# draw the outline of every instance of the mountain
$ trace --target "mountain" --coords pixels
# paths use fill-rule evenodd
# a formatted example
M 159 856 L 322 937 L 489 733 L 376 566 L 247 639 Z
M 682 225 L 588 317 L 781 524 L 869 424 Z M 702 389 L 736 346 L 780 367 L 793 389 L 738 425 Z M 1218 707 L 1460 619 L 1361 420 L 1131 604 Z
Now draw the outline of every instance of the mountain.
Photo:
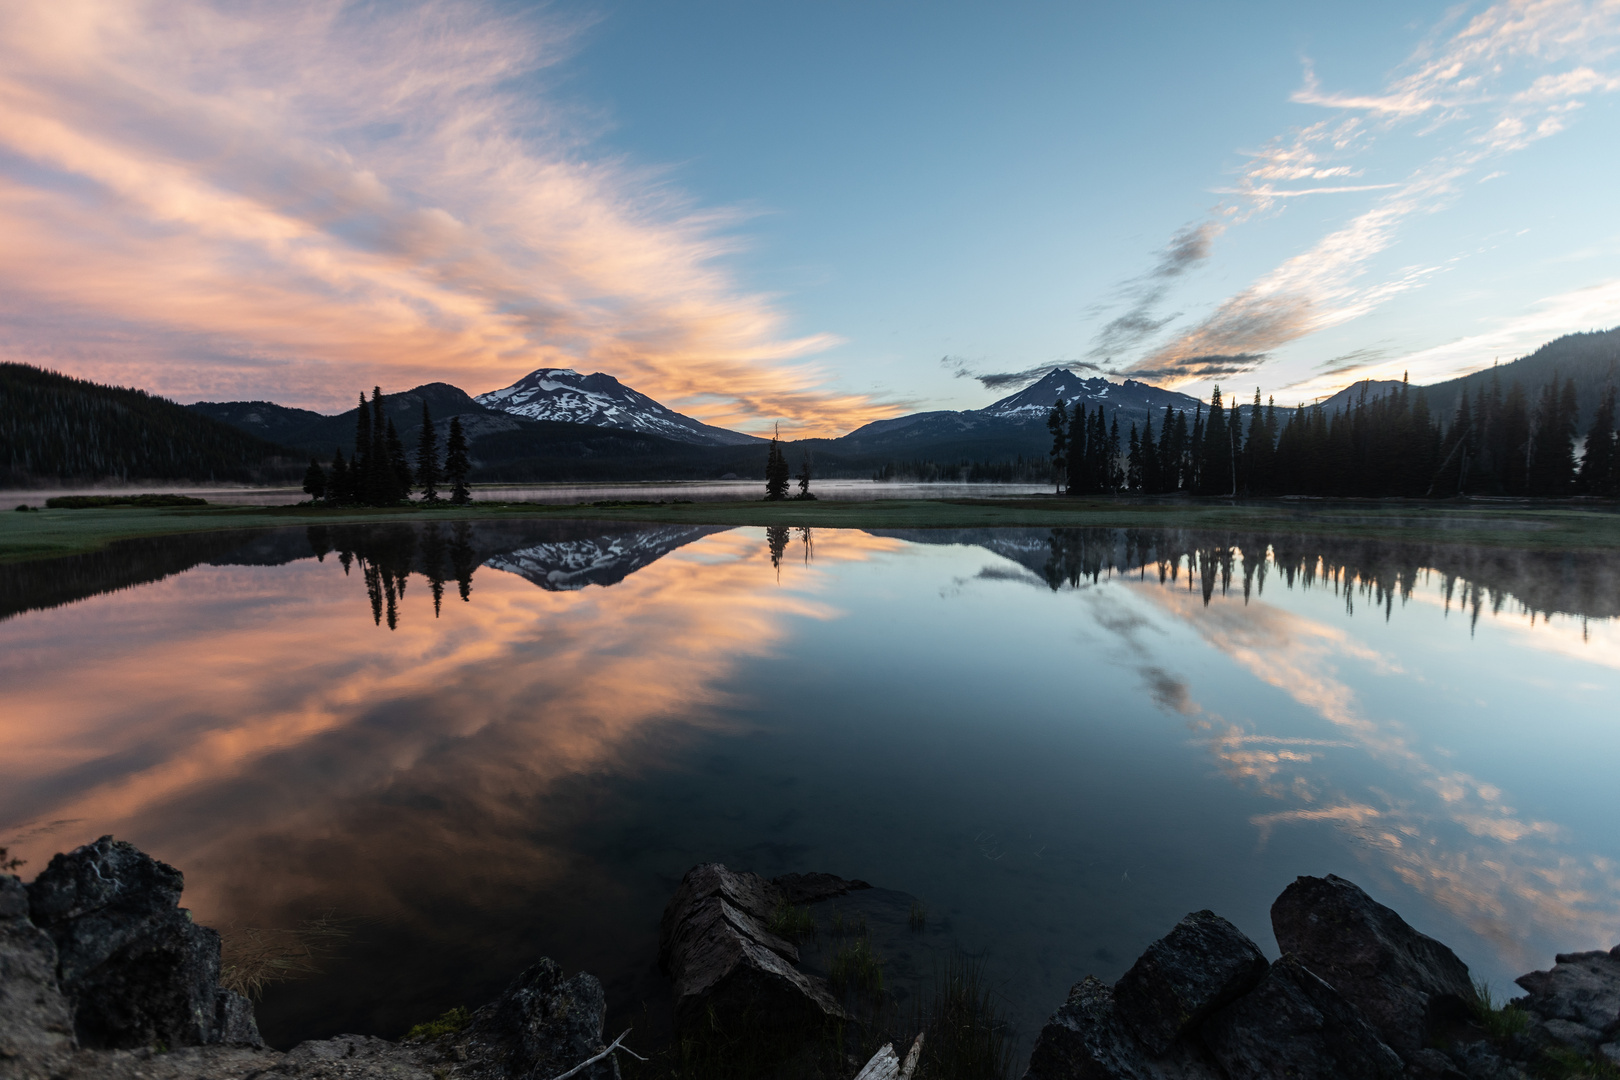
M 346 454 L 353 449 L 357 416 L 354 408 L 333 416 L 261 401 L 242 402 L 198 402 L 186 408 L 246 431 L 327 460 L 335 448 L 342 448 Z M 484 407 L 463 391 L 445 382 L 428 383 L 401 393 L 383 395 L 384 412 L 409 450 L 414 448 L 424 402 L 428 405 L 442 449 L 451 417 L 460 416 L 469 443 L 484 435 L 518 430 L 525 426 L 521 420 Z
M 766 440 L 706 424 L 675 412 L 602 372 L 584 376 L 571 369 L 541 368 L 508 387 L 476 396 L 476 401 L 484 407 L 533 420 L 561 421 L 637 432 L 697 445 L 732 446 L 763 444 Z
M 827 441 L 828 449 L 850 453 L 885 452 L 981 460 L 1017 454 L 1044 457 L 1051 441 L 1044 423 L 1055 402 L 1061 398 L 1071 411 L 1076 401 L 1085 402 L 1088 412 L 1102 406 L 1126 428 L 1131 423 L 1141 424 L 1151 413 L 1158 423 L 1166 406 L 1190 410 L 1199 403 L 1191 396 L 1130 380 L 1118 384 L 1101 377 L 1084 378 L 1060 367 L 1030 386 L 979 410 L 925 412 L 872 422 L 840 438 Z
M 139 481 L 162 480 L 275 482 L 301 475 L 302 468 L 286 448 L 140 390 L 106 386 L 14 362 L 0 364 L 0 483 L 24 486 L 48 480 L 92 480 Z
M 1481 388 L 1489 395 L 1492 381 L 1498 379 L 1504 393 L 1515 380 L 1522 385 L 1533 409 L 1543 387 L 1554 377 L 1575 382 L 1579 407 L 1578 431 L 1584 436 L 1604 392 L 1609 386 L 1620 384 L 1620 328 L 1565 335 L 1542 346 L 1530 355 L 1425 388 L 1430 409 L 1444 422 L 1449 423 L 1456 413 L 1460 394 L 1466 390 L 1471 399 Z
M 1375 401 L 1400 389 L 1404 384 L 1399 380 L 1375 380 L 1367 379 L 1354 383 L 1320 402 L 1325 412 L 1329 414 L 1342 411 L 1361 402 L 1364 394 L 1367 402 Z

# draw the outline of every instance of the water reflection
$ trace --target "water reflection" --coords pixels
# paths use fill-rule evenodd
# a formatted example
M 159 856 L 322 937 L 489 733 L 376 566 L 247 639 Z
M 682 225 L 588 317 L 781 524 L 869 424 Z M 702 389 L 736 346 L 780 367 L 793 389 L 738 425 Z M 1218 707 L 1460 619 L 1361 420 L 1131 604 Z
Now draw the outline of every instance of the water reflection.
M 1215 905 L 1263 939 L 1264 906 L 1292 874 L 1332 870 L 1361 878 L 1476 964 L 1500 952 L 1511 975 L 1557 950 L 1609 944 L 1620 933 L 1610 720 L 1620 658 L 1615 568 L 1608 557 L 1375 543 L 1350 538 L 1124 530 L 824 531 L 485 521 L 457 526 L 404 524 L 173 538 L 0 575 L 9 620 L 0 625 L 0 840 L 39 867 L 54 850 L 110 830 L 187 869 L 188 901 L 205 921 L 286 927 L 330 908 L 367 919 L 352 955 L 320 982 L 266 1001 L 267 1027 L 283 1040 L 339 1027 L 384 1033 L 493 991 L 517 961 L 543 951 L 604 976 L 615 1009 L 656 1008 L 655 922 L 672 883 L 692 861 L 732 857 L 768 872 L 827 868 L 927 895 L 973 945 L 990 948 L 1036 1021 L 1087 968 L 1109 976 L 1188 908 Z

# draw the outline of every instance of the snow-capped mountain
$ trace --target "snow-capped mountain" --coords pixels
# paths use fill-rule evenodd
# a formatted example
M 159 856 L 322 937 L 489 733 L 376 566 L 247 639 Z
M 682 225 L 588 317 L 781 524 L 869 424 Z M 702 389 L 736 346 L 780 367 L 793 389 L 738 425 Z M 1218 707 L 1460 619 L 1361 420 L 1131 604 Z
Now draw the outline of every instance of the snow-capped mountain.
M 704 424 L 670 409 L 602 372 L 583 375 L 571 369 L 541 369 L 532 372 L 509 387 L 476 396 L 475 400 L 487 408 L 534 420 L 568 422 L 634 431 L 697 445 L 746 445 L 765 441 L 756 437 Z
M 922 412 L 870 423 L 845 436 L 840 442 L 868 451 L 921 452 L 920 447 L 965 440 L 994 451 L 969 450 L 984 453 L 1006 453 L 1008 437 L 1029 441 L 1032 429 L 1042 429 L 1055 401 L 1061 398 L 1070 410 L 1078 399 L 1092 409 L 1103 407 L 1123 425 L 1143 422 L 1151 414 L 1157 426 L 1166 406 L 1190 412 L 1198 403 L 1194 397 L 1133 380 L 1115 383 L 1101 377 L 1085 378 L 1060 367 L 1027 388 L 978 410 Z
M 1057 369 L 1030 386 L 977 411 L 987 417 L 1025 421 L 1044 421 L 1059 396 L 1071 410 L 1077 399 L 1086 403 L 1089 409 L 1101 405 L 1110 410 L 1121 409 L 1121 419 L 1139 418 L 1150 412 L 1161 413 L 1167 405 L 1178 410 L 1191 408 L 1198 402 L 1188 395 L 1128 379 L 1121 383 L 1114 383 L 1100 376 L 1084 378 L 1067 369 Z
M 708 535 L 726 530 L 721 526 L 658 526 L 627 530 L 599 536 L 539 543 L 489 557 L 483 565 L 517 575 L 548 591 L 574 591 L 590 585 L 611 586 L 674 550 Z

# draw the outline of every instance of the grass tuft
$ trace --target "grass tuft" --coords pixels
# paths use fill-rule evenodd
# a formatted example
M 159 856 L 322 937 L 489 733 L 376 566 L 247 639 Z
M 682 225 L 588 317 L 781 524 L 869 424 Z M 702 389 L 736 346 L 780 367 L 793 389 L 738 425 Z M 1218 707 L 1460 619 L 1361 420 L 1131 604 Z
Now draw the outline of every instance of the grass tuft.
M 829 974 L 829 981 L 834 989 L 840 993 L 849 989 L 862 991 L 874 997 L 882 995 L 884 988 L 882 964 L 872 949 L 869 938 L 863 935 L 838 948 L 832 959 Z
M 926 1034 L 918 1080 L 1008 1080 L 1014 1073 L 1016 1047 L 1006 1015 L 999 1007 L 985 978 L 982 963 L 958 954 L 950 958 L 937 980 L 930 1012 L 919 1024 Z
M 784 900 L 778 903 L 772 913 L 768 925 L 769 930 L 780 937 L 796 943 L 806 939 L 813 940 L 817 937 L 817 925 L 813 914 L 807 906 L 793 905 Z
M 426 1041 L 457 1034 L 467 1027 L 473 1016 L 465 1007 L 458 1006 L 447 1011 L 434 1020 L 415 1025 L 403 1036 L 406 1041 Z
M 1562 1047 L 1556 1047 L 1544 1050 L 1542 1067 L 1536 1072 L 1549 1080 L 1574 1080 L 1588 1078 L 1595 1080 L 1620 1080 L 1620 1067 L 1606 1058 L 1599 1052 L 1584 1054 Z
M 1473 985 L 1474 995 L 1469 1009 L 1473 1019 L 1491 1038 L 1504 1039 L 1525 1031 L 1529 1024 L 1530 1016 L 1512 1001 L 1497 1005 L 1488 982 L 1475 980 Z

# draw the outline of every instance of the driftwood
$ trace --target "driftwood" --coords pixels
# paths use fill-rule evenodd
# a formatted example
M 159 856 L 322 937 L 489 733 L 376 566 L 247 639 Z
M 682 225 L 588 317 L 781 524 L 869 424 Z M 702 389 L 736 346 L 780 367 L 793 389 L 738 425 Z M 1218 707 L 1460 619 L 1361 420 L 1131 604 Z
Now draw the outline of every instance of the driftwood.
M 924 1039 L 924 1034 L 919 1032 L 902 1065 L 892 1043 L 886 1043 L 863 1068 L 854 1080 L 911 1080 L 918 1066 Z
M 565 1080 L 578 1074 L 590 1066 L 608 1057 L 617 1050 L 621 1050 L 642 1061 L 648 1060 L 623 1046 L 622 1042 L 632 1029 L 628 1028 L 602 1051 L 554 1078 L 551 1080 Z

